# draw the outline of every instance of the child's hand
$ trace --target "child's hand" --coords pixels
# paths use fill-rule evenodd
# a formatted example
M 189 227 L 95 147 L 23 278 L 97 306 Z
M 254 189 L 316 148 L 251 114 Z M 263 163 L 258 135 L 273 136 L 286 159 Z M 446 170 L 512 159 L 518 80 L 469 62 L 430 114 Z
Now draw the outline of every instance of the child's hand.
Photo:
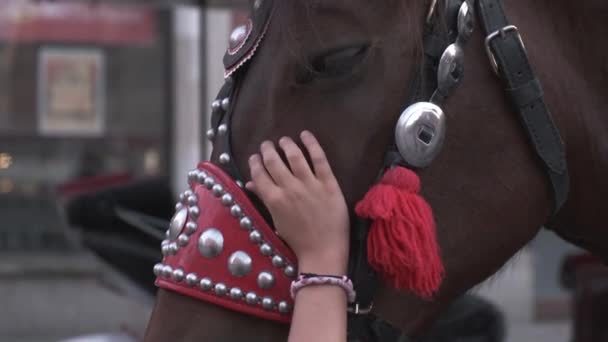
M 290 246 L 298 258 L 300 272 L 341 275 L 346 273 L 349 243 L 349 217 L 345 200 L 323 150 L 316 139 L 310 132 L 304 131 L 300 136 L 311 158 L 314 170 L 311 169 L 302 152 L 292 139 L 283 136 L 278 142 L 287 157 L 289 168 L 281 159 L 273 143 L 266 141 L 261 146 L 261 155 L 253 155 L 249 160 L 252 181 L 247 183 L 246 187 L 257 194 L 268 208 L 273 218 L 278 233 Z

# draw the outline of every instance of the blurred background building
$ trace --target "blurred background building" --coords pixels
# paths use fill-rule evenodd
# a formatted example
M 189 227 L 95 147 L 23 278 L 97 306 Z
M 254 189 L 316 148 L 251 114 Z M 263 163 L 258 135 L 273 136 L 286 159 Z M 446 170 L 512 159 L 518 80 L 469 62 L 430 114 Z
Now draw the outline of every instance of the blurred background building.
M 222 58 L 230 31 L 247 17 L 248 1 L 126 0 L 66 1 L 0 0 L 0 219 L 0 341 L 55 341 L 75 335 L 111 332 L 126 332 L 136 337 L 142 336 L 154 300 L 151 269 L 140 267 L 160 258 L 159 249 L 136 238 L 147 225 L 129 224 L 128 212 L 117 212 L 112 192 L 103 201 L 94 205 L 101 216 L 88 217 L 79 206 L 66 215 L 65 205 L 71 198 L 93 191 L 127 184 L 158 185 L 159 193 L 146 193 L 148 199 L 172 201 L 186 187 L 185 174 L 210 152 L 203 135 L 207 131 L 208 103 L 223 82 Z M 512 341 L 541 341 L 543 334 L 555 334 L 546 341 L 567 341 L 570 337 L 570 296 L 559 286 L 559 268 L 564 254 L 573 250 L 549 233 L 543 233 L 495 277 L 474 290 L 501 306 L 514 330 Z M 152 220 L 171 215 L 140 199 Z M 110 266 L 132 261 L 133 272 Z M 96 228 L 86 231 L 72 222 L 75 216 L 78 223 Z M 117 223 L 115 215 L 121 216 L 124 222 Z M 534 337 L 517 337 L 520 332 Z

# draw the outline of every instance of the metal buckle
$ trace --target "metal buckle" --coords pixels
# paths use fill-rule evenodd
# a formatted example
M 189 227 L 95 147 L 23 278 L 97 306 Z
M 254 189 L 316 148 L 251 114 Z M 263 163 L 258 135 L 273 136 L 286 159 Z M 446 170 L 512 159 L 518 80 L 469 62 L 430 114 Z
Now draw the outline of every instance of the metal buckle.
M 358 315 L 364 315 L 368 314 L 372 311 L 373 307 L 373 302 L 366 308 L 360 308 L 359 303 L 355 303 L 354 306 L 354 308 L 351 306 L 348 307 L 347 310 L 348 313 L 352 313 Z
M 490 49 L 490 44 L 492 40 L 499 36 L 503 39 L 505 38 L 505 34 L 510 31 L 515 31 L 522 47 L 525 51 L 526 49 L 520 34 L 519 33 L 518 28 L 514 25 L 509 25 L 504 27 L 493 32 L 487 36 L 485 40 L 485 44 L 486 52 L 493 68 L 494 71 L 497 75 L 499 71 L 497 61 L 491 48 Z

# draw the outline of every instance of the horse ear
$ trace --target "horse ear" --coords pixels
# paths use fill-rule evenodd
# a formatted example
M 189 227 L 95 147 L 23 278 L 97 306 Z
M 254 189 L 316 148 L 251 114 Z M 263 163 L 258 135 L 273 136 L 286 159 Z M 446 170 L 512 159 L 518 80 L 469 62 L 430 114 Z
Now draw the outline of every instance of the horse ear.
M 396 166 L 386 172 L 379 184 L 375 185 L 356 206 L 355 210 L 358 216 L 373 220 L 367 240 L 368 258 L 369 264 L 377 271 L 381 278 L 392 286 L 397 289 L 410 291 L 423 298 L 430 299 L 439 288 L 443 279 L 444 269 L 439 252 L 434 219 L 431 207 L 418 193 L 420 189 L 420 179 L 414 172 L 404 167 Z

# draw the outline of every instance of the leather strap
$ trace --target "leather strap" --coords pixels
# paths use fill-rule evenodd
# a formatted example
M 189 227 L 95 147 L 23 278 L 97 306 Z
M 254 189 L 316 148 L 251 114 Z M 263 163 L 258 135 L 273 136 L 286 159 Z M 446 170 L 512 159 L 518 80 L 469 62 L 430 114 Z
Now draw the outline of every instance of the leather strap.
M 477 0 L 477 9 L 481 24 L 486 36 L 499 32 L 489 43 L 489 47 L 496 61 L 498 72 L 505 85 L 505 91 L 511 99 L 531 142 L 536 154 L 540 159 L 550 182 L 554 199 L 552 215 L 555 215 L 567 200 L 569 191 L 569 177 L 566 159 L 564 144 L 547 106 L 544 100 L 542 86 L 535 76 L 529 61 L 518 31 L 512 28 L 505 30 L 510 25 L 507 19 L 503 7 L 501 0 Z

